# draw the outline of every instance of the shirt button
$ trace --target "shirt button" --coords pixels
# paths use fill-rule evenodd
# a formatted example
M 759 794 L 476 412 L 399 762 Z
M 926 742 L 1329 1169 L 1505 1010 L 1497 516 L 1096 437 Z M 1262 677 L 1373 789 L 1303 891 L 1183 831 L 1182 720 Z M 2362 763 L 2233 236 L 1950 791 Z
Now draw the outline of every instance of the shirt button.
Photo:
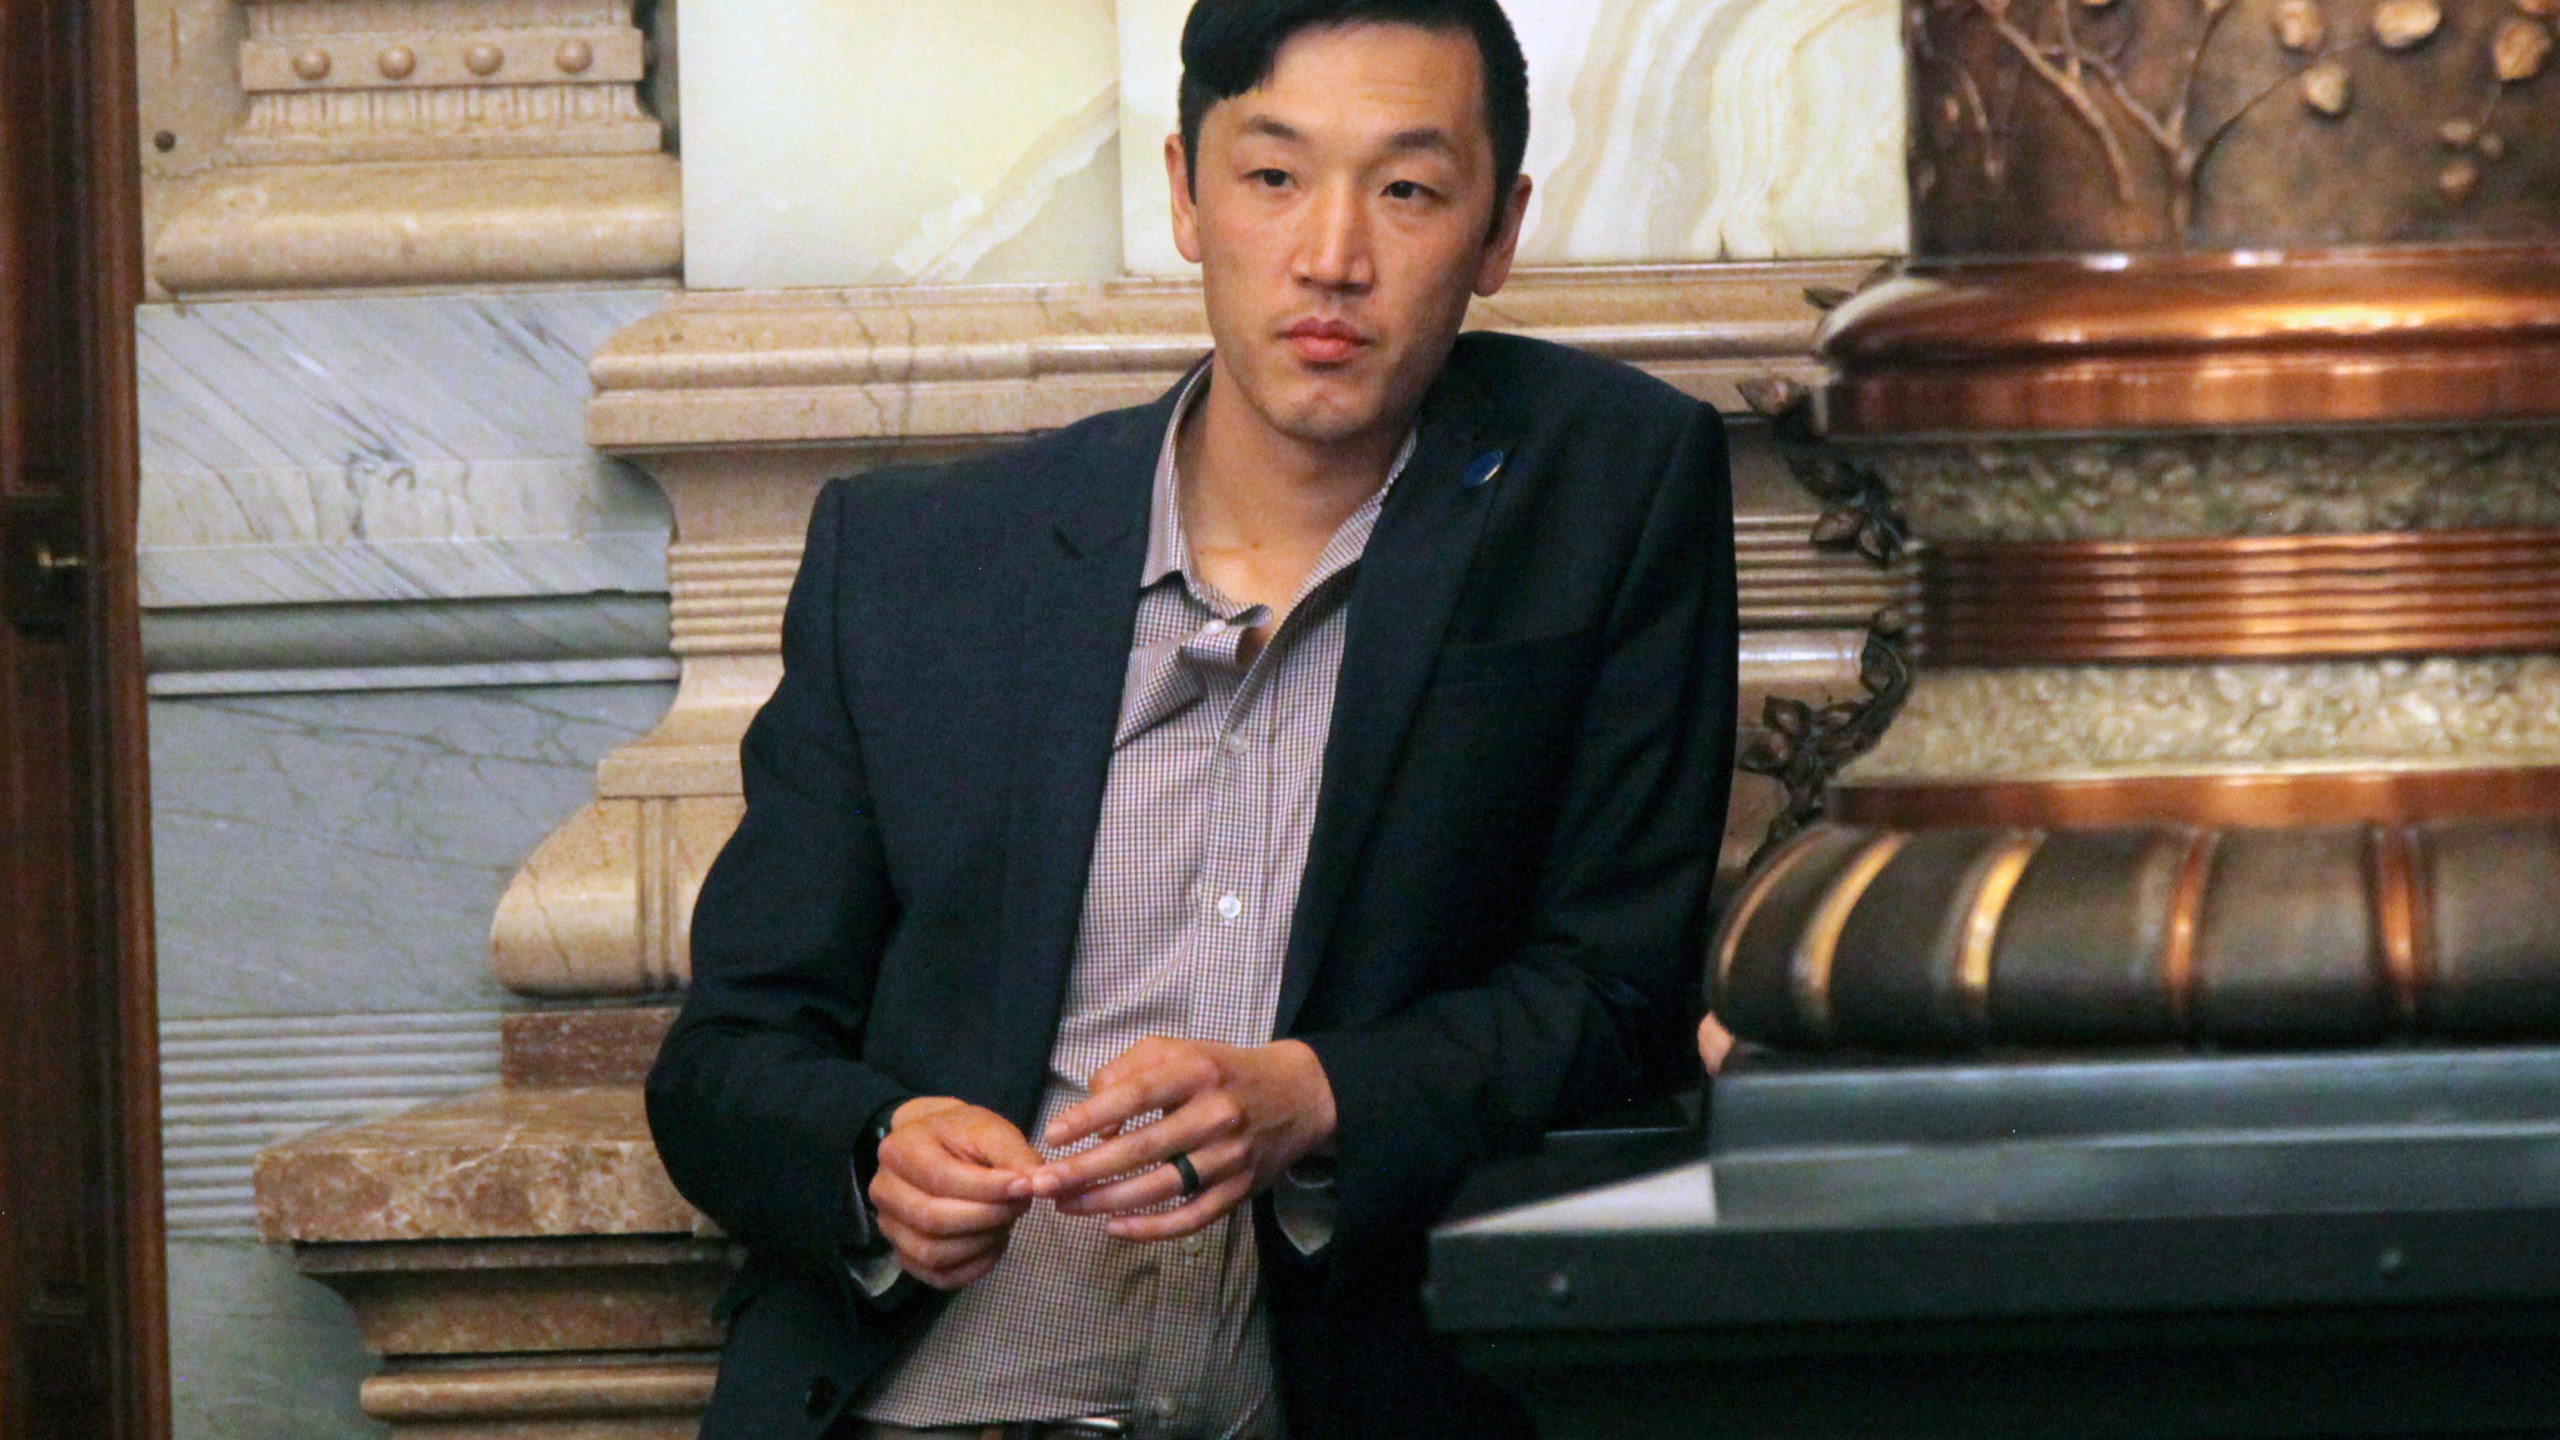
M 1216 903 L 1216 912 L 1222 920 L 1233 922 L 1241 915 L 1243 904 L 1239 896 L 1233 893 L 1229 893 L 1222 896 Z
M 1188 1256 L 1199 1257 L 1206 1249 L 1206 1236 L 1196 1232 L 1183 1239 L 1183 1249 Z

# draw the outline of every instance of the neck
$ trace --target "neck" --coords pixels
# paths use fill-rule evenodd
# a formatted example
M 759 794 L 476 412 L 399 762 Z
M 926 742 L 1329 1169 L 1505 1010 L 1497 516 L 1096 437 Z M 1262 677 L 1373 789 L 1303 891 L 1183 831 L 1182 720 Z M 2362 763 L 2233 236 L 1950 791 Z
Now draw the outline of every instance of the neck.
M 1253 547 L 1323 541 L 1380 486 L 1411 425 L 1411 416 L 1400 416 L 1337 442 L 1311 442 L 1280 432 L 1252 407 L 1215 359 L 1206 394 L 1186 419 L 1176 443 L 1187 530 L 1198 544 Z

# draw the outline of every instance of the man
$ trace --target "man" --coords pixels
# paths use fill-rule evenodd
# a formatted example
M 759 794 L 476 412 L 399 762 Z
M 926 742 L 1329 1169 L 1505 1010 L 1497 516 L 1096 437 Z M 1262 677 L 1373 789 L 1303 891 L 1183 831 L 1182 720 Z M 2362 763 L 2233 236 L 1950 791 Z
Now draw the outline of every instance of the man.
M 1181 249 L 1201 266 L 1215 355 L 1164 400 L 952 467 L 839 480 L 822 495 L 785 624 L 786 677 L 743 744 L 747 814 L 698 901 L 691 996 L 648 1083 L 657 1140 L 678 1186 L 749 1250 L 705 1436 L 1485 1437 L 1528 1433 L 1516 1405 L 1456 1368 L 1421 1312 L 1424 1235 L 1473 1163 L 1693 1074 L 1694 962 L 1731 764 L 1735 638 L 1725 454 L 1715 414 L 1636 372 L 1531 341 L 1457 334 L 1470 299 L 1504 284 L 1528 200 L 1526 66 L 1495 0 L 1200 0 L 1184 35 L 1183 129 L 1165 147 Z

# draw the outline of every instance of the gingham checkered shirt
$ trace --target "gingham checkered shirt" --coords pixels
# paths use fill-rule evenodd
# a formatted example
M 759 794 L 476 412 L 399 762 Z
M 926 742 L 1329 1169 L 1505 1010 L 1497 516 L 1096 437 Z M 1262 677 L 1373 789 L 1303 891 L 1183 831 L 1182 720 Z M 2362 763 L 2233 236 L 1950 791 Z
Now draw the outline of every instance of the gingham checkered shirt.
M 1086 1094 L 1090 1076 L 1145 1037 L 1185 1037 L 1249 1047 L 1271 1041 L 1289 928 L 1311 835 L 1345 634 L 1348 589 L 1387 492 L 1415 449 L 1410 436 L 1378 491 L 1339 526 L 1276 632 L 1249 664 L 1239 658 L 1245 634 L 1270 616 L 1221 595 L 1199 575 L 1182 527 L 1175 455 L 1180 424 L 1206 388 L 1205 366 L 1180 396 L 1157 463 L 1143 589 L 1073 963 L 1034 1137 Z M 1280 1433 L 1253 1228 L 1244 1207 L 1187 1240 L 1143 1246 L 1107 1237 L 1100 1219 L 1064 1216 L 1042 1203 L 1017 1222 L 1007 1252 L 990 1273 L 960 1293 L 856 1408 L 870 1420 L 921 1427 L 1123 1415 L 1137 1440 L 1270 1440 Z

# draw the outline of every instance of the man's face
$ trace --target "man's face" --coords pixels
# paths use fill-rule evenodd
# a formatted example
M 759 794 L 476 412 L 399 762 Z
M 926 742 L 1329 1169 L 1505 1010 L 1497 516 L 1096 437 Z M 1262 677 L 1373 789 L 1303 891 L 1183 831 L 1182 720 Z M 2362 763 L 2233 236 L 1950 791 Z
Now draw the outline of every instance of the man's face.
M 1337 445 L 1406 423 L 1443 363 L 1473 294 L 1492 295 L 1506 280 L 1530 186 L 1524 178 L 1497 208 L 1481 59 L 1468 31 L 1365 23 L 1303 31 L 1285 43 L 1264 85 L 1211 107 L 1200 129 L 1196 177 L 1186 175 L 1179 136 L 1167 141 L 1177 241 L 1185 257 L 1202 265 L 1207 311 L 1222 373 L 1271 427 L 1305 444 Z

